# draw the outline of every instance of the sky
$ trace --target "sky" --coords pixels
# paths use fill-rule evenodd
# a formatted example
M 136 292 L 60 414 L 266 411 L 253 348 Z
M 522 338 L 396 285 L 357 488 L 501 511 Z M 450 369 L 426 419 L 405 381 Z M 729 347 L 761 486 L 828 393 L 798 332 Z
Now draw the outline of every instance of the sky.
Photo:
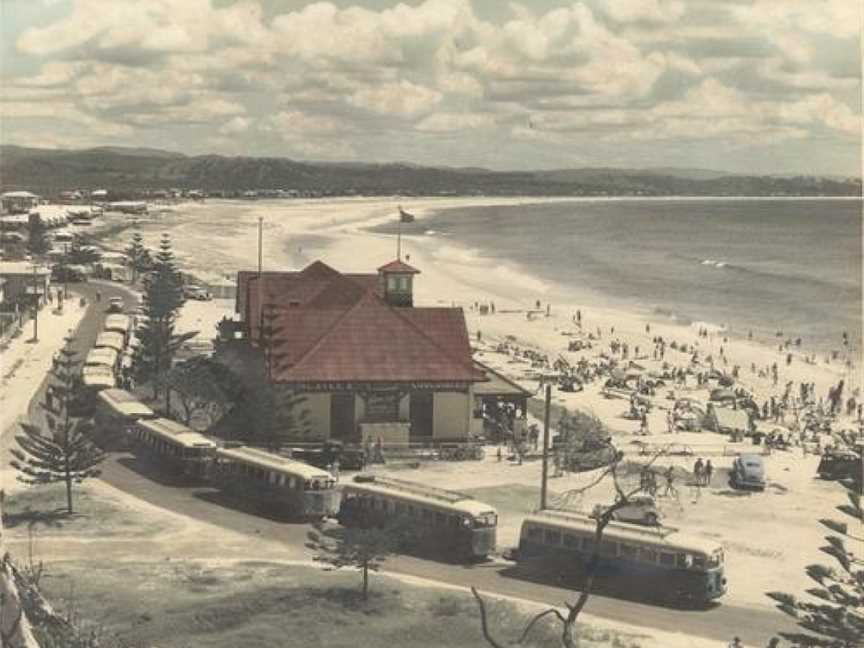
M 183 153 L 288 157 L 303 160 L 387 162 L 514 169 L 593 167 L 695 167 L 743 173 L 789 173 L 861 175 L 861 65 L 862 2 L 855 0 L 535 0 L 514 3 L 503 0 L 343 0 L 313 3 L 290 0 L 0 0 L 0 139 L 1 143 L 54 148 L 78 148 L 107 145 L 162 148 Z

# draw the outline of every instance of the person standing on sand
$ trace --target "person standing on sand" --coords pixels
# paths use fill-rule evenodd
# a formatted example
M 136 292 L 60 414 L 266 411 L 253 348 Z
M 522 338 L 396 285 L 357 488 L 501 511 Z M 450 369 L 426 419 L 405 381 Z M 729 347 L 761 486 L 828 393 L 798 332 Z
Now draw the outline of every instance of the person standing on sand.
M 704 467 L 704 486 L 710 486 L 712 478 L 713 472 L 713 467 L 712 463 L 710 459 L 708 459 Z

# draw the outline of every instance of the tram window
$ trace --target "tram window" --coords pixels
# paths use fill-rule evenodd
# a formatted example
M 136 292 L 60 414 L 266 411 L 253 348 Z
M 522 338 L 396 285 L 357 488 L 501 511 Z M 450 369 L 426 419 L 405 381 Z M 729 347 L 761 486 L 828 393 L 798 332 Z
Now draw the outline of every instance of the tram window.
M 564 546 L 569 548 L 578 549 L 579 545 L 579 537 L 569 534 L 564 534 L 563 538 L 563 542 Z
M 594 538 L 582 538 L 582 547 L 583 551 L 590 552 L 588 551 L 593 551 L 594 545 Z
M 561 541 L 561 535 L 560 531 L 552 530 L 547 529 L 544 535 L 545 543 L 551 545 L 560 545 Z
M 671 566 L 675 565 L 675 555 L 670 553 L 662 552 L 660 555 L 660 564 L 664 566 Z
M 435 518 L 436 524 L 440 525 L 444 525 L 446 521 L 446 517 L 443 513 L 437 512 L 435 514 Z
M 653 563 L 657 561 L 657 552 L 652 550 L 648 548 L 639 548 L 639 556 L 640 560 Z
M 536 540 L 541 540 L 543 536 L 543 530 L 538 527 L 530 527 L 527 531 L 527 535 L 529 539 Z
M 395 503 L 394 506 L 395 513 L 400 515 L 405 513 L 405 506 L 399 503 Z
M 637 556 L 637 551 L 636 547 L 622 543 L 619 545 L 620 557 L 628 559 L 635 559 Z
M 690 568 L 693 563 L 693 556 L 689 554 L 684 553 L 676 554 L 676 558 L 677 566 L 681 568 Z

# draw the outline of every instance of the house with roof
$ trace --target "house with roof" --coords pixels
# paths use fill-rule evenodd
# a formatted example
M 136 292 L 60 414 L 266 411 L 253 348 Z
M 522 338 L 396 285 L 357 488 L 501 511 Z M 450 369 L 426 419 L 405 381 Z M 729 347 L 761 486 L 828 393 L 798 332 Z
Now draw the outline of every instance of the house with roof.
M 334 439 L 350 442 L 382 441 L 386 443 L 464 440 L 482 429 L 474 394 L 475 385 L 489 381 L 485 371 L 474 364 L 462 308 L 418 307 L 413 304 L 413 285 L 419 271 L 398 259 L 369 274 L 342 273 L 318 260 L 300 271 L 266 272 L 242 271 L 238 273 L 236 304 L 237 321 L 219 331 L 222 341 L 216 355 L 244 376 L 255 370 L 273 385 L 305 396 L 311 432 L 315 439 Z
M 40 307 L 45 303 L 50 285 L 50 269 L 45 266 L 35 265 L 30 262 L 6 261 L 0 261 L 0 280 L 3 284 L 3 295 L 2 304 L 4 309 L 8 310 L 16 307 L 32 306 L 35 302 Z
M 0 212 L 11 214 L 26 214 L 39 204 L 40 196 L 27 191 L 10 191 L 0 194 Z

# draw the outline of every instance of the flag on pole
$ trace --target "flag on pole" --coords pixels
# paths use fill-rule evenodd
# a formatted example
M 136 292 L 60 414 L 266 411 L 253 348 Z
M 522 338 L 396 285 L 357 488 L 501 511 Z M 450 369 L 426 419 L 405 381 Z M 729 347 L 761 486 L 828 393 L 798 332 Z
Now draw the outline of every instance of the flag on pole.
M 415 216 L 412 214 L 403 210 L 400 205 L 399 210 L 400 222 L 405 223 L 410 223 L 415 221 Z

